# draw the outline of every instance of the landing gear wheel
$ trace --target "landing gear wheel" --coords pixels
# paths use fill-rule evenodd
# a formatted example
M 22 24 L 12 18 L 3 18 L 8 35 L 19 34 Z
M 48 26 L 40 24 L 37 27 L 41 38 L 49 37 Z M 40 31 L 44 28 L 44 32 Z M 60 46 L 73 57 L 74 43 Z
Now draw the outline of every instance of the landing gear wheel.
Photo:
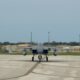
M 38 56 L 39 62 L 41 62 L 42 56 L 43 55 L 40 55 Z
M 46 61 L 48 62 L 48 57 L 46 57 Z
M 34 57 L 32 57 L 32 61 L 34 61 Z
M 54 56 L 57 56 L 57 54 L 54 54 Z

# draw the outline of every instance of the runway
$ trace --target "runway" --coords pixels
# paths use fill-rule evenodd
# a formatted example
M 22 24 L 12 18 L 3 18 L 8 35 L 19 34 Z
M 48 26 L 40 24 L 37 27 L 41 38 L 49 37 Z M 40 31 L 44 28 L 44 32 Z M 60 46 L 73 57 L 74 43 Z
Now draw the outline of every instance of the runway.
M 37 57 L 36 57 L 34 62 L 31 61 L 32 56 L 31 55 L 27 56 L 17 55 L 0 55 L 0 80 L 80 80 L 80 56 L 56 56 L 58 57 L 53 56 L 49 56 L 49 62 L 46 62 L 45 59 L 41 60 L 43 61 L 39 63 Z

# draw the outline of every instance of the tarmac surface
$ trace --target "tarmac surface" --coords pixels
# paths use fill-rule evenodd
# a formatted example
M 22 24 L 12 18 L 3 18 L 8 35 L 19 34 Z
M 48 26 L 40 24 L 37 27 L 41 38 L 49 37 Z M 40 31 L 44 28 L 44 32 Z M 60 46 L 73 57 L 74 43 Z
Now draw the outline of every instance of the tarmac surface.
M 35 56 L 35 61 L 33 62 L 31 61 L 32 57 L 30 54 L 30 56 L 14 55 L 0 55 L 0 80 L 80 80 L 80 56 L 60 56 L 54 57 L 56 56 L 49 56 L 49 62 L 46 62 L 45 58 L 41 61 L 43 62 L 38 62 L 37 56 L 36 58 Z

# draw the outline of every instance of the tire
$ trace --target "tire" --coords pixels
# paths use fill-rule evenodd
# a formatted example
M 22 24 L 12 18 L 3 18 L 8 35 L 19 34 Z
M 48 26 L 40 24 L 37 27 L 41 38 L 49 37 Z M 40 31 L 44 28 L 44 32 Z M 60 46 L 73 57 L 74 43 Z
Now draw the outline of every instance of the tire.
M 54 54 L 54 56 L 57 56 L 57 54 Z
M 41 62 L 42 56 L 41 54 L 39 57 L 38 55 L 39 62 Z
M 48 62 L 48 57 L 46 57 L 46 61 Z
M 32 57 L 32 61 L 34 61 L 34 57 Z

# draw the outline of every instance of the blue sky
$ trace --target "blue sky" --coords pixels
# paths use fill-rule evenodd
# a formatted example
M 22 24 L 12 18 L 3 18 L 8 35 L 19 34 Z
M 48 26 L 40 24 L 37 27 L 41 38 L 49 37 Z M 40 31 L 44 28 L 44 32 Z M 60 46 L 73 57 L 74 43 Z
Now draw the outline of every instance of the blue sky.
M 80 0 L 0 0 L 0 42 L 8 41 L 12 42 L 25 41 L 25 42 L 30 41 L 30 32 L 33 32 L 33 41 L 42 42 L 47 41 L 47 37 L 49 31 L 50 33 L 50 40 L 53 41 L 53 40 L 58 41 L 68 41 L 66 42 L 73 41 L 79 41 L 79 37 L 78 37 L 80 33 Z

